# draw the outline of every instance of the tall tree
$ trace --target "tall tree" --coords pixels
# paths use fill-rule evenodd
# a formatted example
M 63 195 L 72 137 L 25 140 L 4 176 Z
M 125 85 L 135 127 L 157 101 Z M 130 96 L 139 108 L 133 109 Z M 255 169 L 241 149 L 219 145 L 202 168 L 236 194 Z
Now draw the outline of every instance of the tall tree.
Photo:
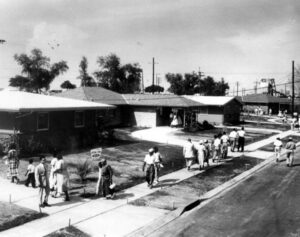
M 72 89 L 76 88 L 76 85 L 71 83 L 69 80 L 64 81 L 60 86 L 62 89 Z
M 81 80 L 81 86 L 84 87 L 89 87 L 96 86 L 96 83 L 94 79 L 88 74 L 87 70 L 88 66 L 88 62 L 86 57 L 84 56 L 83 56 L 81 61 L 79 65 L 79 72 L 81 74 L 77 78 Z
M 168 91 L 178 95 L 192 95 L 198 93 L 202 95 L 215 95 L 220 96 L 225 95 L 227 89 L 229 89 L 228 83 L 225 82 L 223 78 L 222 78 L 220 82 L 216 81 L 211 77 L 209 76 L 203 79 L 201 79 L 199 75 L 193 72 L 194 73 L 185 73 L 184 76 L 180 74 L 174 74 L 170 73 L 166 74 L 166 78 L 167 80 L 170 84 Z
M 9 85 L 13 87 L 18 87 L 23 90 L 30 92 L 41 93 L 42 89 L 49 90 L 50 85 L 53 80 L 59 75 L 67 71 L 68 67 L 66 61 L 62 61 L 55 63 L 51 65 L 50 62 L 50 58 L 43 55 L 41 49 L 34 49 L 31 51 L 31 55 L 22 54 L 18 55 L 16 54 L 14 57 L 18 64 L 22 66 L 22 72 L 21 70 L 22 75 L 17 75 L 9 80 Z
M 112 54 L 112 53 L 106 56 L 102 56 L 98 58 L 97 62 L 101 70 L 95 72 L 94 74 L 98 81 L 98 85 L 111 90 L 121 93 L 132 93 L 140 90 L 140 80 L 142 71 L 138 63 L 121 65 L 120 59 L 116 54 Z

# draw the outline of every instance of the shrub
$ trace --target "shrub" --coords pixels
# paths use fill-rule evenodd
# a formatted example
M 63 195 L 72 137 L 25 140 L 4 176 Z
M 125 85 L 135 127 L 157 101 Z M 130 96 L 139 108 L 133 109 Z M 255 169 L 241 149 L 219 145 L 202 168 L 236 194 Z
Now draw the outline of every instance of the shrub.
M 76 164 L 76 172 L 77 174 L 81 179 L 82 184 L 85 180 L 88 174 L 92 173 L 93 171 L 93 169 L 92 162 L 88 159 L 87 158 L 84 162 L 80 162 Z

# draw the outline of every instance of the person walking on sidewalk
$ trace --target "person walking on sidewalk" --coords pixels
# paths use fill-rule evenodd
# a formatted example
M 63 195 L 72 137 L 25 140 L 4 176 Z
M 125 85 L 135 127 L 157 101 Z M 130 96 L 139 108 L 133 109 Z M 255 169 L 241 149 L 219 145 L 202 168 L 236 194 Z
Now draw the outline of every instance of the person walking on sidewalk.
M 35 166 L 33 164 L 33 159 L 29 159 L 29 164 L 27 168 L 27 170 L 25 176 L 27 176 L 27 179 L 25 183 L 25 186 L 28 187 L 28 186 L 31 182 L 31 185 L 34 189 L 35 187 Z
M 190 170 L 192 163 L 195 157 L 195 148 L 190 138 L 188 138 L 186 143 L 183 148 L 183 155 L 186 161 L 186 164 L 187 170 Z
M 9 170 L 12 184 L 16 179 L 16 183 L 19 183 L 18 172 L 19 164 L 19 160 L 16 148 L 16 144 L 15 143 L 11 143 L 13 144 L 10 144 L 8 153 L 7 157 L 9 166 Z
M 228 151 L 229 136 L 225 133 L 227 132 L 223 132 L 223 135 L 221 137 L 221 158 L 223 159 L 227 159 Z
M 294 152 L 296 148 L 296 145 L 292 138 L 293 137 L 289 137 L 289 140 L 285 147 L 286 151 L 286 155 L 287 157 L 286 162 L 288 167 L 292 167 L 293 165 L 294 156 Z
M 47 169 L 45 165 L 46 160 L 45 157 L 46 156 L 40 156 L 40 162 L 38 166 L 36 167 L 35 172 L 35 178 L 36 186 L 39 187 L 39 206 L 41 207 L 50 206 L 48 203 L 48 199 L 50 192 L 49 182 L 48 178 Z
M 235 129 L 230 132 L 229 136 L 230 140 L 231 152 L 234 152 L 236 147 L 237 147 L 238 135 L 236 127 Z
M 65 195 L 65 201 L 69 201 L 70 200 L 68 191 L 69 185 L 69 176 L 66 165 L 61 154 L 60 153 L 57 157 L 57 160 L 54 172 L 52 173 L 56 174 L 57 184 L 57 196 L 55 197 L 59 197 L 64 193 Z
M 154 161 L 155 175 L 154 182 L 157 183 L 159 182 L 159 172 L 162 167 L 163 167 L 162 162 L 162 157 L 157 147 L 155 147 L 157 146 L 153 147 L 155 159 Z
M 211 152 L 211 148 L 208 140 L 206 139 L 204 142 L 205 152 L 205 156 L 204 163 L 207 163 L 208 168 L 209 166 L 209 160 Z
M 220 136 L 221 138 L 220 134 L 218 135 L 214 135 L 214 140 L 213 145 L 214 149 L 213 156 L 213 162 L 215 162 L 215 161 L 220 159 L 221 151 L 221 141 Z
M 297 118 L 293 116 L 291 122 L 291 130 L 294 131 L 297 120 Z
M 240 127 L 242 128 L 238 131 L 238 151 L 244 152 L 245 138 L 245 134 L 244 127 Z
M 197 152 L 197 157 L 199 165 L 199 170 L 203 169 L 204 167 L 205 151 L 206 149 L 204 145 L 203 144 L 203 140 L 200 140 L 198 145 L 196 146 Z
M 280 138 L 278 136 L 274 142 L 274 149 L 276 160 L 276 162 L 279 162 L 280 157 L 281 153 L 281 151 L 283 144 Z
M 57 192 L 57 174 L 53 172 L 55 171 L 58 159 L 57 158 L 57 154 L 55 151 L 53 154 L 53 157 L 50 164 L 50 174 L 49 178 L 50 192 L 52 192 L 52 194 L 51 194 L 53 197 L 56 196 Z
M 145 177 L 146 179 L 147 184 L 148 182 L 148 187 L 151 189 L 153 187 L 153 183 L 155 175 L 155 170 L 154 165 L 155 161 L 154 150 L 153 148 L 150 148 L 148 152 L 149 152 L 145 157 L 142 169 L 143 172 L 146 171 Z

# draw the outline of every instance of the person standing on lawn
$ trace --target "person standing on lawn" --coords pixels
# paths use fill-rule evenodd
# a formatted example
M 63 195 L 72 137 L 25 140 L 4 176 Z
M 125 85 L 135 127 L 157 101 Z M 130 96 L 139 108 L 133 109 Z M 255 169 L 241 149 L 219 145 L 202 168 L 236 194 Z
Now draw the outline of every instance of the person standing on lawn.
M 148 182 L 148 187 L 151 189 L 153 187 L 153 183 L 155 174 L 154 162 L 155 163 L 154 149 L 150 147 L 149 152 L 145 157 L 142 169 L 143 173 L 146 169 L 146 174 L 145 176 L 147 184 Z
M 294 152 L 296 148 L 296 145 L 292 138 L 293 137 L 289 137 L 288 143 L 287 143 L 285 147 L 286 151 L 287 158 L 286 161 L 288 167 L 292 167 L 293 165 L 294 156 Z
M 206 149 L 204 145 L 203 144 L 203 140 L 200 140 L 198 145 L 196 146 L 197 152 L 197 157 L 199 165 L 199 170 L 200 170 L 204 168 L 204 161 L 206 153 L 206 151 L 205 153 Z
M 27 176 L 27 179 L 25 183 L 25 185 L 27 188 L 30 182 L 31 184 L 31 185 L 34 189 L 35 187 L 35 166 L 33 164 L 33 159 L 29 159 L 29 164 L 27 168 L 27 170 L 25 176 Z
M 296 128 L 295 127 L 297 121 L 296 117 L 293 116 L 291 122 L 291 129 L 292 131 Z
M 60 153 L 57 157 L 57 161 L 55 167 L 55 171 L 54 169 L 53 173 L 56 174 L 57 186 L 57 193 L 56 197 L 60 197 L 64 192 L 65 196 L 65 201 L 69 201 L 70 200 L 68 191 L 69 185 L 69 176 L 66 165 L 61 154 Z
M 226 159 L 227 158 L 228 150 L 229 136 L 225 133 L 227 132 L 223 132 L 223 135 L 221 137 L 221 157 L 222 159 Z
M 162 167 L 163 167 L 162 162 L 162 157 L 157 147 L 155 147 L 157 146 L 153 147 L 155 159 L 154 162 L 155 174 L 154 183 L 158 183 L 159 181 L 159 172 Z
M 279 162 L 280 157 L 281 153 L 281 151 L 283 144 L 280 138 L 279 137 L 277 138 L 276 139 L 274 143 L 274 150 L 276 158 L 276 162 Z
M 58 161 L 57 157 L 57 153 L 55 151 L 53 154 L 53 157 L 50 164 L 51 168 L 50 169 L 50 174 L 49 178 L 50 190 L 52 192 L 52 196 L 56 196 L 57 190 L 57 185 L 56 187 L 57 181 L 57 174 L 55 173 L 54 172 L 56 168 L 57 161 Z
M 112 177 L 113 175 L 113 171 L 110 165 L 108 165 L 106 159 L 103 159 L 100 161 L 101 165 L 101 187 L 103 195 L 103 197 L 109 198 L 113 198 L 114 196 L 114 188 L 110 187 L 113 183 Z
M 48 199 L 50 192 L 49 182 L 47 173 L 47 169 L 45 165 L 46 160 L 45 157 L 46 156 L 40 156 L 40 161 L 39 165 L 35 168 L 35 178 L 36 186 L 39 187 L 39 206 L 41 207 L 50 206 L 48 203 Z
M 234 152 L 237 145 L 238 135 L 237 130 L 236 128 L 232 130 L 229 135 L 231 150 L 231 152 Z
M 244 152 L 245 138 L 245 134 L 244 127 L 241 127 L 241 130 L 238 131 L 238 151 Z
M 16 183 L 20 183 L 19 182 L 18 174 L 19 160 L 16 148 L 16 144 L 15 143 L 11 143 L 13 144 L 10 144 L 8 153 L 7 157 L 8 161 L 10 174 L 12 184 L 16 179 Z
M 186 143 L 183 148 L 183 155 L 186 161 L 186 164 L 187 170 L 190 170 L 190 168 L 195 157 L 194 156 L 195 152 L 195 148 L 190 138 L 188 138 Z

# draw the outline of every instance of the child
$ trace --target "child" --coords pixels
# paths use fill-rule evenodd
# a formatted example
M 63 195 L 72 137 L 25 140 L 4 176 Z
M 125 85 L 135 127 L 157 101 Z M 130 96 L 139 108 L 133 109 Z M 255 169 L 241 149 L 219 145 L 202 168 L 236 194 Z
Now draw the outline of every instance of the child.
M 34 189 L 35 187 L 35 173 L 34 175 L 35 170 L 35 166 L 33 164 L 33 159 L 29 159 L 29 164 L 27 168 L 27 170 L 25 176 L 27 176 L 27 179 L 25 183 L 25 185 L 27 188 L 30 182 L 31 184 L 31 185 Z

